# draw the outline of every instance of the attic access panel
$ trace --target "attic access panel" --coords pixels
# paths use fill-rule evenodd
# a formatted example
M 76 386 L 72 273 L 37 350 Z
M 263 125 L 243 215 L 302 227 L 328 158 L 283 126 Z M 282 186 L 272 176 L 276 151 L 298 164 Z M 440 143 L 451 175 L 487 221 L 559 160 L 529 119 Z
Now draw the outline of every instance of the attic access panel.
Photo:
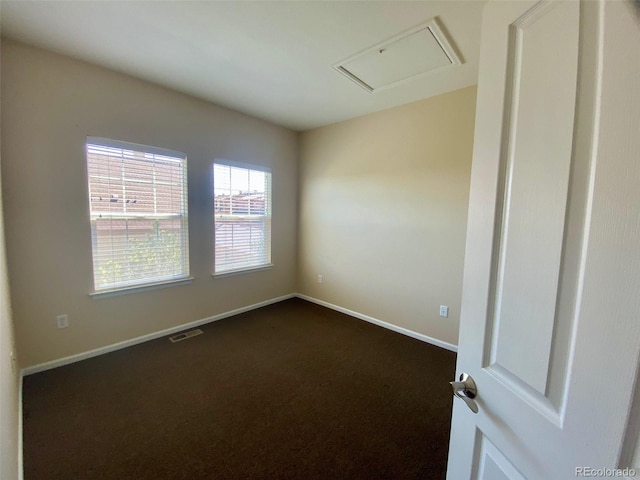
M 339 72 L 367 91 L 371 93 L 397 85 L 403 82 L 448 66 L 458 65 L 462 63 L 435 18 L 425 23 L 354 55 L 332 66 Z

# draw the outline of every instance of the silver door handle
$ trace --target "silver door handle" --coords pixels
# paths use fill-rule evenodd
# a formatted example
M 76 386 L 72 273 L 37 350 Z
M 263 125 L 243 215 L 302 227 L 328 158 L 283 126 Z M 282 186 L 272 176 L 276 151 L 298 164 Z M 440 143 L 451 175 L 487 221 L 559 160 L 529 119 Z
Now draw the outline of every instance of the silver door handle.
M 478 413 L 478 408 L 477 403 L 473 400 L 477 395 L 477 387 L 475 382 L 472 377 L 465 373 L 460 373 L 459 381 L 449 382 L 452 387 L 454 396 L 455 396 L 463 400 L 474 413 Z

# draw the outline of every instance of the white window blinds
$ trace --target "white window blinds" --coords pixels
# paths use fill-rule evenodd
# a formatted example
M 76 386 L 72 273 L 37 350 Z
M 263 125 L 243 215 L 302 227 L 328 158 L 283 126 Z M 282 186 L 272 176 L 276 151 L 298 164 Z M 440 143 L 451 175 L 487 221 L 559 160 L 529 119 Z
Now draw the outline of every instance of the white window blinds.
M 229 162 L 216 160 L 213 167 L 214 189 L 214 225 L 215 233 L 214 272 L 218 274 L 270 265 L 271 261 L 271 172 L 264 167 L 239 165 Z
M 110 291 L 186 278 L 189 274 L 188 251 L 187 176 L 186 157 L 183 153 L 89 136 L 86 146 L 92 239 L 94 286 L 95 292 Z

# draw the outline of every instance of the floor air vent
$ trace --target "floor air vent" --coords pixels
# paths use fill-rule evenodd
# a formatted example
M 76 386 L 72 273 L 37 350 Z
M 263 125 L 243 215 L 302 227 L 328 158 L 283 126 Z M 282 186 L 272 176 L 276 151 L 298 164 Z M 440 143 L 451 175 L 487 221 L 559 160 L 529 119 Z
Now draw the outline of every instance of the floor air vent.
M 199 335 L 203 333 L 203 331 L 199 329 L 196 329 L 185 332 L 183 332 L 170 336 L 169 339 L 172 343 L 174 343 Z

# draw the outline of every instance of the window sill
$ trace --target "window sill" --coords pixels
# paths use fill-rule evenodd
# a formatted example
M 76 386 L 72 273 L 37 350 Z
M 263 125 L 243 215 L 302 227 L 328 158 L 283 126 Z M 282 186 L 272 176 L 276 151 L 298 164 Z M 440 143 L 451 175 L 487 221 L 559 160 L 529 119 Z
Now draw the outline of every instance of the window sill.
M 272 269 L 273 264 L 260 265 L 262 266 L 245 268 L 236 270 L 233 270 L 217 273 L 212 274 L 212 277 L 217 278 L 230 276 L 247 273 L 250 273 Z
M 127 287 L 118 288 L 93 292 L 88 295 L 95 299 L 137 293 L 149 290 L 155 290 L 179 285 L 190 284 L 194 278 L 192 277 L 184 277 L 178 279 L 168 280 L 159 282 Z

